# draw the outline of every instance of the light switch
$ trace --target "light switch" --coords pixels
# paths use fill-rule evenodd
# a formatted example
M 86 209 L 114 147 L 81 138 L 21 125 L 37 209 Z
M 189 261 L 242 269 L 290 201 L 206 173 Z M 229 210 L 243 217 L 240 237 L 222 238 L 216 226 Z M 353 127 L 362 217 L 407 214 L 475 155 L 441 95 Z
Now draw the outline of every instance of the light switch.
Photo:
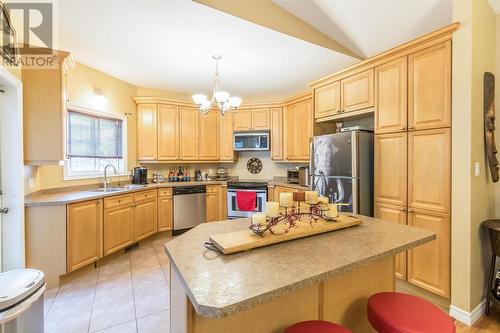
M 475 162 L 475 171 L 474 173 L 476 177 L 480 176 L 480 162 Z

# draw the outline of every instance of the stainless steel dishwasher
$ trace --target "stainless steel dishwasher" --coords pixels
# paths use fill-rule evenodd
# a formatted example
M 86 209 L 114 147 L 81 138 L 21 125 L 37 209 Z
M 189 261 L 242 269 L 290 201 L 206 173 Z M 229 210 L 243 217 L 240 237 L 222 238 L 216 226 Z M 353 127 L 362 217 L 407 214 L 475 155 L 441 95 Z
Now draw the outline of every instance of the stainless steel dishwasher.
M 181 233 L 185 230 L 196 226 L 206 221 L 206 186 L 202 185 L 198 185 L 196 186 L 181 186 L 173 188 L 174 215 L 173 226 L 173 233 L 176 234 Z

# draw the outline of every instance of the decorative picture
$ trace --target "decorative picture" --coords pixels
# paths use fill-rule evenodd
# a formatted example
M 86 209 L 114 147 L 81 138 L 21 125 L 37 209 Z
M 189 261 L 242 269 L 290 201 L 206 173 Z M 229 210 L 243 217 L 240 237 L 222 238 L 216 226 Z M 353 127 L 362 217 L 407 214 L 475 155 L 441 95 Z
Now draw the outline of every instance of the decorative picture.
M 493 182 L 498 182 L 499 178 L 499 163 L 496 156 L 497 152 L 494 133 L 495 129 L 495 80 L 494 74 L 485 71 L 484 78 L 484 115 L 485 137 L 486 155 L 492 178 Z

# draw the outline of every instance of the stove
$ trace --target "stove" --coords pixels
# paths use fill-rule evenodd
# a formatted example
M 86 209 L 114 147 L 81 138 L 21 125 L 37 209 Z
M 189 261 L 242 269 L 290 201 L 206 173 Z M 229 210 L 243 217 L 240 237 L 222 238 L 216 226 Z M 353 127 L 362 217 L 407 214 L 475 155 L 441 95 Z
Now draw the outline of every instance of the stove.
M 264 212 L 265 208 L 265 204 L 267 200 L 267 190 L 268 180 L 236 180 L 234 181 L 229 181 L 227 184 L 228 189 L 227 192 L 227 200 L 228 218 L 232 219 L 249 217 L 253 214 L 257 212 Z M 236 193 L 240 191 L 247 192 L 255 192 L 256 198 L 256 206 L 253 210 L 249 211 L 240 210 L 237 204 Z

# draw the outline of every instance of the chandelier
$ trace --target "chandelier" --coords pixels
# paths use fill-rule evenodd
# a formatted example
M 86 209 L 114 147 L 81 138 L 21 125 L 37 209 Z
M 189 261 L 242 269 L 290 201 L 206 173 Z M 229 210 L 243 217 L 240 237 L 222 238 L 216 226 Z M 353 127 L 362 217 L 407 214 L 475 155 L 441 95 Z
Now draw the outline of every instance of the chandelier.
M 215 61 L 215 72 L 213 93 L 210 101 L 205 94 L 194 94 L 192 98 L 194 102 L 197 106 L 199 111 L 206 115 L 213 108 L 217 108 L 224 117 L 226 113 L 228 111 L 236 112 L 237 108 L 241 105 L 242 99 L 239 97 L 231 96 L 228 92 L 221 90 L 221 86 L 219 74 L 218 69 L 218 62 L 222 57 L 219 55 L 213 55 L 212 57 Z

